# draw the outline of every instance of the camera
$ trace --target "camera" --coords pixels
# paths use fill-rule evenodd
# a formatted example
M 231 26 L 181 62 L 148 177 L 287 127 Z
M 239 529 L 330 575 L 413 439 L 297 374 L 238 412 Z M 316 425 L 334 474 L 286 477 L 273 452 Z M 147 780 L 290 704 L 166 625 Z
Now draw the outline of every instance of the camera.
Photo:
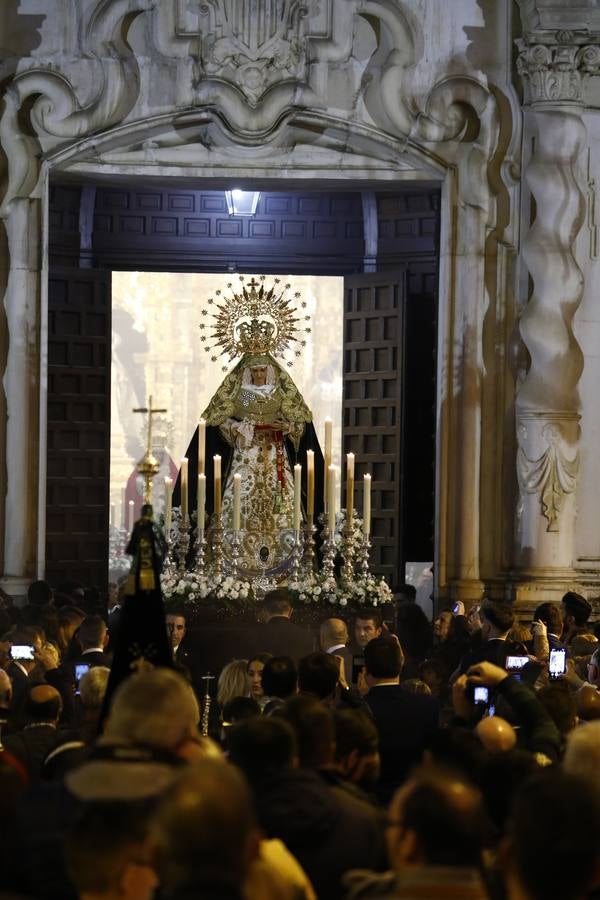
M 10 651 L 10 657 L 14 660 L 34 660 L 34 647 L 31 645 L 12 645 Z

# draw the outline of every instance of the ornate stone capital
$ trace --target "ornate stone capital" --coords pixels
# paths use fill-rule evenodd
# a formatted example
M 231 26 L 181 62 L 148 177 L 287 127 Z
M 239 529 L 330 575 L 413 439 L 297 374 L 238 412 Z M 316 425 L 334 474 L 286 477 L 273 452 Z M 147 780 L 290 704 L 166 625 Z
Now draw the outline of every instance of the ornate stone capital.
M 592 36 L 587 32 L 563 31 L 553 32 L 534 32 L 516 41 L 519 51 L 517 62 L 517 69 L 523 80 L 526 91 L 526 99 L 530 104 L 545 103 L 581 103 L 584 82 L 587 77 L 600 74 L 600 36 Z

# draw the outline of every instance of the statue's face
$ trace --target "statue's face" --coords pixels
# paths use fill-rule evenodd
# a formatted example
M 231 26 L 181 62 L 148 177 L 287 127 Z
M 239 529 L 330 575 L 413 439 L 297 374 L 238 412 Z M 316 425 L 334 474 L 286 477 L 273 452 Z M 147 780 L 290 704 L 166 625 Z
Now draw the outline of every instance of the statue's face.
M 255 366 L 250 369 L 251 375 L 252 383 L 257 386 L 262 386 L 266 384 L 267 378 L 267 366 Z

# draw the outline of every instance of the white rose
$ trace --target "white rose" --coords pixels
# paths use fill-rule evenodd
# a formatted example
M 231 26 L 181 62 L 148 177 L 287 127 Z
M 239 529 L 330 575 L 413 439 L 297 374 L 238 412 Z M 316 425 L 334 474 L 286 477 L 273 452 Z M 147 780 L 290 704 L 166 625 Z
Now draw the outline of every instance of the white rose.
M 189 600 L 194 600 L 196 596 L 197 595 L 193 592 L 190 592 L 188 596 Z
M 347 600 L 345 597 L 341 597 L 339 601 L 341 606 L 346 606 L 347 604 Z
M 315 596 L 319 596 L 320 595 L 322 591 L 321 587 L 317 586 L 314 589 L 314 594 Z

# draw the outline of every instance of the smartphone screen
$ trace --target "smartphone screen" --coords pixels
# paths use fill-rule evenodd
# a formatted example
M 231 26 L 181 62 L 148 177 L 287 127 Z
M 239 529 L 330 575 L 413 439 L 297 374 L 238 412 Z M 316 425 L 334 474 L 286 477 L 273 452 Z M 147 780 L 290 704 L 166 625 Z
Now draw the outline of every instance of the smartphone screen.
M 549 673 L 551 677 L 558 677 L 564 674 L 566 670 L 566 650 L 563 649 L 550 650 L 549 669 Z
M 475 686 L 474 690 L 473 699 L 475 704 L 487 704 L 489 697 L 489 692 L 487 687 L 483 686 Z
M 76 691 L 77 695 L 79 692 L 79 683 L 81 679 L 90 669 L 90 665 L 85 663 L 75 664 L 75 671 Z
M 34 647 L 31 645 L 12 645 L 10 651 L 10 657 L 14 660 L 34 660 Z
M 508 655 L 506 661 L 506 669 L 519 669 L 525 666 L 529 662 L 529 658 L 526 656 L 516 656 Z

